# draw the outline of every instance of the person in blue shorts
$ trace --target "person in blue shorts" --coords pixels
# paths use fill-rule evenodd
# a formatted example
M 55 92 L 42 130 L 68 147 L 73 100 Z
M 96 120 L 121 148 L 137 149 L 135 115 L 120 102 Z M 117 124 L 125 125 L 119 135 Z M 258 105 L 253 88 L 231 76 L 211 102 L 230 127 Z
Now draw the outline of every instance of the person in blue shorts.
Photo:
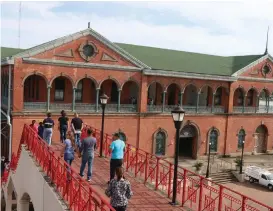
M 125 145 L 124 141 L 120 140 L 120 138 L 119 133 L 115 133 L 114 135 L 113 133 L 113 141 L 110 146 L 109 148 L 109 152 L 113 154 L 111 155 L 110 168 L 110 180 L 108 183 L 115 177 L 116 168 L 121 167 L 123 163 L 123 159 L 125 150 Z

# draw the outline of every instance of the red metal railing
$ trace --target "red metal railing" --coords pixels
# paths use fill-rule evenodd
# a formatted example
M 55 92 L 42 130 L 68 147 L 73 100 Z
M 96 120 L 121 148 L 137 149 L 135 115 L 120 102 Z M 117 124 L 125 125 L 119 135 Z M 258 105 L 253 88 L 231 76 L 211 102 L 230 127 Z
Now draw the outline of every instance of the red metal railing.
M 254 211 L 273 211 L 273 207 L 268 206 L 238 192 L 232 190 L 224 186 L 214 183 L 199 175 L 184 168 L 180 167 L 178 168 L 177 195 L 178 201 L 180 202 L 182 207 L 186 207 L 198 211 L 208 210 L 211 211 L 221 210 L 230 211 L 245 211 L 249 210 Z M 170 198 L 172 194 L 173 164 L 161 158 L 137 148 L 136 148 L 129 144 L 126 144 L 126 151 L 124 157 L 124 166 L 127 172 L 128 172 L 139 179 L 145 184 L 152 186 L 155 190 L 159 190 L 165 193 Z M 103 151 L 106 158 L 110 155 L 108 151 L 112 136 L 104 133 L 103 142 Z M 100 148 L 100 131 L 90 126 L 86 126 L 83 131 L 82 137 L 86 136 L 86 130 L 88 127 L 92 129 L 98 141 L 98 148 Z
M 74 211 L 110 211 L 116 210 L 94 190 L 89 184 L 79 177 L 77 171 L 70 167 L 70 170 L 68 172 L 69 166 L 60 156 L 55 154 L 53 149 L 43 140 L 39 137 L 35 131 L 31 129 L 28 125 L 24 125 L 24 127 L 21 139 L 21 144 L 26 144 L 27 148 L 33 155 L 35 159 L 39 164 L 55 186 L 57 190 L 66 202 L 69 208 Z M 19 147 L 17 157 L 14 156 L 12 160 L 12 170 L 15 170 L 20 156 L 21 147 Z M 3 178 L 6 181 L 8 177 L 8 172 L 6 172 Z

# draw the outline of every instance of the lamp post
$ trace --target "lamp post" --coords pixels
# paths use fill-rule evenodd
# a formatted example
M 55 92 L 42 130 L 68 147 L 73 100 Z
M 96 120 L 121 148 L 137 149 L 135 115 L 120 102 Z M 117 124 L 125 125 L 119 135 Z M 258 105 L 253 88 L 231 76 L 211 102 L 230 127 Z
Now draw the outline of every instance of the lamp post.
M 102 119 L 101 132 L 100 139 L 101 137 L 100 144 L 100 157 L 103 157 L 102 153 L 103 147 L 103 140 L 104 128 L 104 124 L 105 108 L 107 103 L 108 97 L 107 95 L 103 94 L 100 98 L 100 100 L 102 108 Z
M 245 140 L 244 142 L 244 136 L 242 135 L 238 138 L 241 138 L 242 144 L 242 152 L 241 157 L 240 170 L 240 174 L 242 174 L 243 163 L 244 149 L 244 144 Z
M 172 115 L 176 130 L 176 135 L 175 152 L 174 170 L 173 185 L 173 195 L 171 205 L 176 205 L 177 185 L 177 175 L 178 163 L 179 145 L 179 131 L 180 129 L 184 118 L 185 112 L 180 106 L 176 106 L 172 112 L 171 110 Z
M 210 161 L 211 147 L 211 141 L 209 141 L 209 146 L 207 147 L 209 147 L 208 151 L 209 149 L 208 157 L 208 161 L 206 174 L 206 178 L 209 178 L 209 171 Z

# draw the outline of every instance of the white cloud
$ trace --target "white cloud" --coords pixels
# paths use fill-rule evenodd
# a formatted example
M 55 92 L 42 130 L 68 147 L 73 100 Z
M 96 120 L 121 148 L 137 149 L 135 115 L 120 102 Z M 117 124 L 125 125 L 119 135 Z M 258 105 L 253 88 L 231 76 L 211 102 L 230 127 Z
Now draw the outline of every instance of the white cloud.
M 199 25 L 192 26 L 180 24 L 161 25 L 157 25 L 137 20 L 131 20 L 127 18 L 105 17 L 94 14 L 85 14 L 77 15 L 69 13 L 53 13 L 51 9 L 59 6 L 63 3 L 57 2 L 45 2 L 41 3 L 27 2 L 23 2 L 21 29 L 21 47 L 27 48 L 86 28 L 89 20 L 91 23 L 91 27 L 112 41 L 129 43 L 181 50 L 222 55 L 255 54 L 263 53 L 265 47 L 266 31 L 267 25 L 271 25 L 272 32 L 270 37 L 269 50 L 273 52 L 273 15 L 272 11 L 273 6 L 270 1 L 266 6 L 264 2 L 262 9 L 260 3 L 259 6 L 253 3 L 248 4 L 235 2 L 226 4 L 214 3 L 151 3 L 147 2 L 143 3 L 125 3 L 136 7 L 153 9 L 158 12 L 162 12 L 167 11 L 179 14 L 181 17 L 185 17 Z M 2 46 L 8 46 L 17 47 L 17 40 L 18 16 L 16 13 L 18 6 L 10 5 L 12 17 L 2 17 L 2 24 L 1 28 L 2 40 Z M 215 32 L 224 30 L 225 33 L 221 34 Z

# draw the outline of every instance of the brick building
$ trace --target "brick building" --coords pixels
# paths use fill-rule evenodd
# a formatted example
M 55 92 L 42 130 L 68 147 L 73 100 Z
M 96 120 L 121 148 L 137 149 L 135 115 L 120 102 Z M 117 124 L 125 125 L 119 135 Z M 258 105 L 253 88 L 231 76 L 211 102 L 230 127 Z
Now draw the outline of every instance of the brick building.
M 221 155 L 232 155 L 239 154 L 241 150 L 242 140 L 245 139 L 245 153 L 266 153 L 273 152 L 273 135 L 271 134 L 273 126 L 273 58 L 266 52 L 262 55 L 236 56 L 224 57 L 134 45 L 114 43 L 91 29 L 87 29 L 28 49 L 18 49 L 2 48 L 1 73 L 2 82 L 1 87 L 2 110 L 6 113 L 9 90 L 8 88 L 9 70 L 11 74 L 11 116 L 13 128 L 12 137 L 12 150 L 17 149 L 24 122 L 30 124 L 33 119 L 40 121 L 44 118 L 47 111 L 51 112 L 56 122 L 62 109 L 66 110 L 71 119 L 74 111 L 80 114 L 85 123 L 100 128 L 101 124 L 101 108 L 99 104 L 99 96 L 105 92 L 109 98 L 106 110 L 105 131 L 111 133 L 119 131 L 125 141 L 145 150 L 167 157 L 173 156 L 174 148 L 175 129 L 170 111 L 178 104 L 182 104 L 186 114 L 180 135 L 180 155 L 195 158 L 206 155 L 208 148 L 208 141 L 211 140 L 213 153 Z M 59 134 L 56 126 L 53 136 L 54 140 L 59 140 Z

